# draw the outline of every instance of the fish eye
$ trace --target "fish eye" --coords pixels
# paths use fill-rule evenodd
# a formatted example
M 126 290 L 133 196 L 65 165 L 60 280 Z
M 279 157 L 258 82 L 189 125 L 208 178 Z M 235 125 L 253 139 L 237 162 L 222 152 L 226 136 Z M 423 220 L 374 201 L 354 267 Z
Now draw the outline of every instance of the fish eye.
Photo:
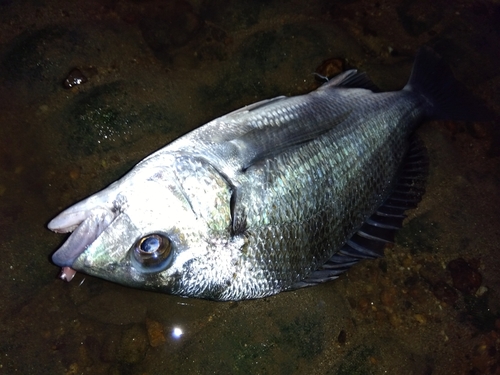
M 133 257 L 134 263 L 142 269 L 140 270 L 153 272 L 161 270 L 165 268 L 169 265 L 172 251 L 172 246 L 169 238 L 160 234 L 149 234 L 138 240 L 134 246 L 133 251 Z

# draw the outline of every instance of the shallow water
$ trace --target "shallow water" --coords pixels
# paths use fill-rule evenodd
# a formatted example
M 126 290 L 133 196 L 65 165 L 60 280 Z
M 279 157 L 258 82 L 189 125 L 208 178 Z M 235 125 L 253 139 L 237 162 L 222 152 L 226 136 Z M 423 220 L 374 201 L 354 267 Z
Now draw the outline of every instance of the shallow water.
M 78 4 L 56 1 L 0 1 L 0 230 L 1 240 L 0 373 L 11 374 L 249 374 L 500 374 L 500 270 L 497 252 L 499 245 L 500 132 L 497 121 L 478 123 L 427 122 L 418 131 L 430 151 L 431 168 L 427 192 L 418 209 L 412 211 L 394 246 L 388 248 L 384 259 L 362 262 L 333 283 L 254 301 L 222 303 L 176 297 L 130 289 L 78 273 L 70 284 L 57 279 L 58 268 L 50 263 L 50 256 L 66 237 L 52 233 L 44 226 L 62 209 L 111 183 L 144 157 L 189 130 L 245 104 L 279 95 L 299 95 L 318 86 L 313 74 L 323 61 L 333 58 L 367 72 L 383 90 L 400 89 L 408 77 L 415 51 L 420 45 L 429 44 L 449 62 L 459 79 L 499 114 L 500 5 L 487 2 L 410 1 L 274 1 L 240 2 L 210 1 L 88 1 Z M 66 77 L 73 81 L 72 88 L 63 88 Z M 83 76 L 88 80 L 78 85 L 77 78 Z

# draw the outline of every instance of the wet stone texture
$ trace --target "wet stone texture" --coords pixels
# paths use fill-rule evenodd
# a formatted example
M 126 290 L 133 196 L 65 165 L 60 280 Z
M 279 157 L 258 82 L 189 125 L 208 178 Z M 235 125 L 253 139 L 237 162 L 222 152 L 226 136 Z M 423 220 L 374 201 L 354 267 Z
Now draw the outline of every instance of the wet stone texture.
M 50 255 L 65 239 L 44 229 L 47 222 L 64 208 L 116 180 L 147 155 L 192 129 L 238 107 L 275 96 L 303 94 L 321 85 L 324 79 L 352 67 L 366 72 L 382 90 L 400 90 L 408 78 L 416 49 L 423 44 L 433 47 L 451 66 L 458 78 L 498 115 L 500 99 L 499 4 L 485 1 L 466 2 L 398 0 L 329 2 L 324 0 L 228 2 L 195 0 L 99 1 L 72 2 L 51 0 L 43 1 L 0 1 L 0 246 L 2 257 L 0 264 L 0 374 L 103 374 L 107 375 L 184 374 L 378 374 L 474 375 L 500 373 L 500 261 L 498 256 L 500 197 L 500 121 L 478 122 L 430 121 L 417 130 L 429 150 L 430 170 L 425 196 L 417 209 L 411 210 L 393 245 L 387 246 L 384 259 L 362 261 L 333 283 L 254 301 L 222 303 L 178 298 L 131 289 L 80 274 L 69 284 L 57 279 L 58 269 L 50 263 Z

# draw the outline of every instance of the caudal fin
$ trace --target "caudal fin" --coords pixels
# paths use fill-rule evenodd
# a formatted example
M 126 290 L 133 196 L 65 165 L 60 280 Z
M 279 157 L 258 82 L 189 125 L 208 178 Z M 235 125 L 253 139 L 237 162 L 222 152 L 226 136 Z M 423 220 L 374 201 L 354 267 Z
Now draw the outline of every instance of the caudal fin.
M 424 97 L 427 104 L 427 117 L 434 119 L 440 119 L 464 121 L 486 121 L 492 118 L 492 112 L 489 110 L 460 83 L 455 78 L 449 66 L 429 47 L 422 47 L 418 51 L 409 81 L 403 89 L 418 93 Z

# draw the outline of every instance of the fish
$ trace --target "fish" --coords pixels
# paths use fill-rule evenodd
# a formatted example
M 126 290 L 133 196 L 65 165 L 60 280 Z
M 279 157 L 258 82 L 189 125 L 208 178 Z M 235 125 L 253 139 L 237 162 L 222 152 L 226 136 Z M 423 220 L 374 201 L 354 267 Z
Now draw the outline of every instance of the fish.
M 425 146 L 414 132 L 420 124 L 429 119 L 469 120 L 482 117 L 474 97 L 455 79 L 449 66 L 428 46 L 418 50 L 408 83 L 399 91 L 381 92 L 365 73 L 350 69 L 329 80 L 310 93 L 291 97 L 281 96 L 251 104 L 220 117 L 180 137 L 143 159 L 124 176 L 107 187 L 66 209 L 48 223 L 48 229 L 58 233 L 72 233 L 52 257 L 53 263 L 62 268 L 61 277 L 69 282 L 77 271 L 127 286 L 182 296 L 220 301 L 232 301 L 261 298 L 334 280 L 360 260 L 383 257 L 385 244 L 394 242 L 395 233 L 402 227 L 408 209 L 415 208 L 424 194 L 429 162 Z

